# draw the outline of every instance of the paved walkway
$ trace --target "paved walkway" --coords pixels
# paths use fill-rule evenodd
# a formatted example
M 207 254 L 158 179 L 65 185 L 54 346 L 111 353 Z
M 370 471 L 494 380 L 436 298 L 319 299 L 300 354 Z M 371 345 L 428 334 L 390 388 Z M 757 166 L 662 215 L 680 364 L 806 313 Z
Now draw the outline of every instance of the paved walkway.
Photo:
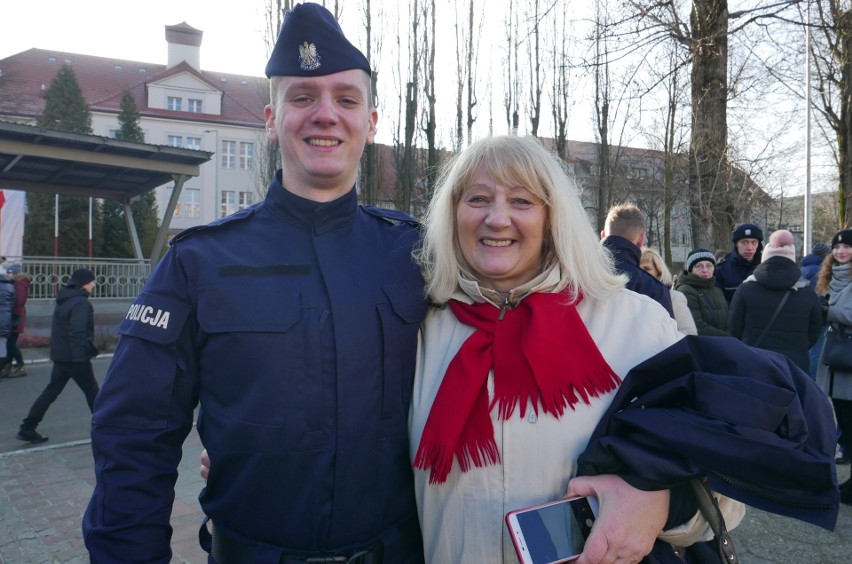
M 88 441 L 0 454 L 0 562 L 6 564 L 87 563 L 88 559 L 81 536 L 80 523 L 94 484 L 90 448 Z M 830 533 L 814 526 L 751 509 L 741 525 L 734 533 L 734 539 L 743 564 L 797 563 L 802 564 L 848 563 L 852 557 L 852 506 L 843 506 L 836 532 Z M 200 564 L 207 563 L 206 554 L 198 547 L 197 530 L 202 516 L 196 499 L 202 484 L 197 472 L 200 441 L 194 430 L 185 443 L 172 518 L 174 533 L 172 541 L 173 562 Z M 839 469 L 841 480 L 849 476 L 849 465 Z
M 90 445 L 87 440 L 35 447 L 0 454 L 0 564 L 87 563 L 88 559 L 81 535 L 81 517 L 87 505 L 94 483 Z M 742 564 L 798 563 L 805 564 L 846 563 L 852 561 L 852 506 L 842 506 L 836 531 L 832 533 L 801 522 L 750 509 L 744 521 L 733 533 Z M 171 522 L 174 529 L 172 543 L 173 563 L 205 564 L 207 560 L 197 541 L 197 530 L 202 517 L 197 498 L 203 484 L 198 474 L 198 458 L 201 448 L 199 437 L 193 429 L 185 444 Z M 849 477 L 850 465 L 838 467 L 838 477 L 841 482 Z M 27 358 L 33 359 L 36 352 L 30 352 Z

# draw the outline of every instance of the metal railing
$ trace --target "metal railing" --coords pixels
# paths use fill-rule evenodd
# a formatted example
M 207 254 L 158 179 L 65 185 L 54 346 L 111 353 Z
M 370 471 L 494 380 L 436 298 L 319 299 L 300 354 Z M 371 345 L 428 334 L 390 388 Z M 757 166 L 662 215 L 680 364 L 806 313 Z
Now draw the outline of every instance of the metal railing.
M 22 271 L 28 273 L 33 277 L 29 292 L 29 299 L 54 299 L 59 288 L 68 281 L 75 270 L 81 268 L 89 268 L 94 272 L 97 286 L 95 295 L 100 299 L 133 299 L 141 290 L 150 275 L 150 265 L 148 260 L 128 259 L 53 257 L 24 256 L 26 257 L 6 257 L 6 265 L 17 262 L 22 265 Z

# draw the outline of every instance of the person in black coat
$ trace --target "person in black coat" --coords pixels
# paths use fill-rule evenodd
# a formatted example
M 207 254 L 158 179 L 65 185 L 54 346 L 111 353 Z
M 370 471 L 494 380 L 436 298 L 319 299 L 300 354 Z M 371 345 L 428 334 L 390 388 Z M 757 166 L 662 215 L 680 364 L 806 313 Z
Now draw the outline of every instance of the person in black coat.
M 630 277 L 625 287 L 635 292 L 646 295 L 661 304 L 673 319 L 674 317 L 672 303 L 669 289 L 661 282 L 640 267 L 641 247 L 645 243 L 646 233 L 643 214 L 637 207 L 629 204 L 620 204 L 610 209 L 605 222 L 604 230 L 601 234 L 602 243 L 611 253 L 615 260 L 615 267 L 617 271 Z
M 809 371 L 809 348 L 817 342 L 822 325 L 822 315 L 817 296 L 807 280 L 801 277 L 801 272 L 795 262 L 795 249 L 793 236 L 788 230 L 778 230 L 773 233 L 763 253 L 762 262 L 736 291 L 729 310 L 728 323 L 731 334 L 749 345 L 784 354 L 805 372 Z M 785 294 L 787 298 L 774 320 L 772 319 Z
M 60 289 L 53 313 L 50 354 L 53 365 L 50 381 L 33 405 L 20 426 L 16 439 L 33 443 L 43 443 L 49 439 L 35 430 L 50 406 L 63 390 L 69 379 L 73 379 L 84 394 L 91 412 L 100 387 L 94 375 L 90 359 L 98 354 L 93 344 L 94 330 L 93 307 L 88 299 L 95 287 L 95 275 L 91 270 L 82 268 L 75 271 L 66 285 Z
M 763 232 L 757 225 L 749 223 L 737 225 L 732 233 L 733 248 L 723 261 L 719 261 L 715 270 L 716 286 L 723 290 L 726 301 L 730 303 L 737 288 L 750 275 L 761 261 L 761 256 L 763 248 Z

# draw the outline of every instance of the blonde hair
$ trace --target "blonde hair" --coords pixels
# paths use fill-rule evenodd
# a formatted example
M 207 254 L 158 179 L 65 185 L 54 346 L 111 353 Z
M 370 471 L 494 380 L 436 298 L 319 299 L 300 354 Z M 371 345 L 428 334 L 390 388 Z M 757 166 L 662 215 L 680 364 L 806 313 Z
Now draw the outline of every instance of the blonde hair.
M 639 263 L 641 268 L 642 263 L 646 262 L 650 262 L 658 272 L 660 272 L 659 280 L 668 287 L 671 287 L 673 279 L 670 271 L 657 250 L 650 247 L 642 247 L 642 252 Z
M 542 267 L 544 271 L 557 264 L 561 269 L 561 278 L 554 292 L 570 288 L 570 299 L 575 299 L 579 293 L 590 299 L 605 299 L 624 286 L 627 278 L 614 272 L 612 257 L 600 243 L 581 204 L 573 178 L 567 175 L 560 160 L 546 150 L 536 138 L 507 135 L 486 138 L 476 142 L 461 152 L 443 168 L 426 216 L 423 243 L 416 256 L 424 271 L 427 295 L 436 304 L 446 303 L 458 287 L 458 280 L 463 270 L 471 271 L 464 261 L 458 241 L 456 211 L 463 192 L 476 172 L 485 171 L 497 183 L 507 186 L 522 186 L 544 201 L 547 213 L 542 251 Z

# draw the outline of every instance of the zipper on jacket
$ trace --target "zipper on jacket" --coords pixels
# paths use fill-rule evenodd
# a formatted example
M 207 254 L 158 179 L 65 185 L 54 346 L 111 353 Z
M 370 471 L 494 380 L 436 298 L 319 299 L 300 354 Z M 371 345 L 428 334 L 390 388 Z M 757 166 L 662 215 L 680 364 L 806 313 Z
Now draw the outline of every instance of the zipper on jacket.
M 509 299 L 509 295 L 507 294 L 508 295 L 504 298 L 504 303 L 501 305 L 498 320 L 502 320 L 504 317 L 506 311 L 511 308 L 511 305 Z

